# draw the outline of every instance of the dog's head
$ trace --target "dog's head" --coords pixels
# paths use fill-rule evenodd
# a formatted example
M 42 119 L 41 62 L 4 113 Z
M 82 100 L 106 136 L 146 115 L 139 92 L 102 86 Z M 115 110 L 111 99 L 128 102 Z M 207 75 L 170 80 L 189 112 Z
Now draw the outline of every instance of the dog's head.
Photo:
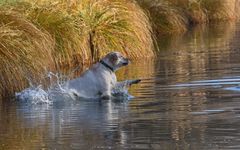
M 111 67 L 113 71 L 115 71 L 120 68 L 120 67 L 125 66 L 129 64 L 129 59 L 125 58 L 120 52 L 111 52 L 107 54 L 102 60 L 104 62 L 109 66 Z

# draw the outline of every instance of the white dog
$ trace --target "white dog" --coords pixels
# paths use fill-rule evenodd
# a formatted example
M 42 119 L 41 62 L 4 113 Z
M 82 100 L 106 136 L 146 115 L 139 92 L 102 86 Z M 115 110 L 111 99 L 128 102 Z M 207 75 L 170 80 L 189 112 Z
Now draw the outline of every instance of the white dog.
M 129 60 L 121 55 L 121 53 L 117 52 L 112 52 L 108 54 L 98 62 L 91 67 L 90 69 L 85 72 L 78 78 L 69 81 L 67 85 L 67 88 L 71 90 L 74 94 L 80 97 L 89 98 L 98 98 L 109 99 L 112 95 L 112 91 L 117 88 L 120 88 L 124 86 L 130 86 L 130 85 L 139 83 L 141 80 L 138 79 L 134 80 L 128 80 L 121 82 L 117 82 L 117 80 L 116 76 L 114 72 L 120 68 L 120 67 L 125 66 L 129 64 Z

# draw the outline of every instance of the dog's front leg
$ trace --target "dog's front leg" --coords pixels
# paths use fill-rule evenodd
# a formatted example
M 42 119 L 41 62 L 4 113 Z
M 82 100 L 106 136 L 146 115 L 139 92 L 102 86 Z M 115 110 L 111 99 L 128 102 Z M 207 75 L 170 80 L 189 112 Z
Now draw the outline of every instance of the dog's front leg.
M 100 98 L 104 100 L 108 100 L 111 99 L 111 88 L 110 84 L 107 84 L 102 88 Z

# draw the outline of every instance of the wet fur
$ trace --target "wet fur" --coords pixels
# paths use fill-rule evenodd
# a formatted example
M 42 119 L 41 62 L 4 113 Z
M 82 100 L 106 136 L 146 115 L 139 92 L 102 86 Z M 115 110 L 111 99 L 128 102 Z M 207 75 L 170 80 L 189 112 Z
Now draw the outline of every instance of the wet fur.
M 123 57 L 121 53 L 117 52 L 111 52 L 101 59 L 114 70 L 113 71 L 102 64 L 98 62 L 98 63 L 94 64 L 90 69 L 85 72 L 78 78 L 69 81 L 67 85 L 68 89 L 70 89 L 73 93 L 79 97 L 90 98 L 95 98 L 110 99 L 112 95 L 112 89 L 117 88 L 125 86 L 130 86 L 130 85 L 139 83 L 141 80 L 138 79 L 134 80 L 128 80 L 120 82 L 117 82 L 117 77 L 116 79 L 115 71 L 124 66 L 128 65 L 129 61 L 127 58 Z

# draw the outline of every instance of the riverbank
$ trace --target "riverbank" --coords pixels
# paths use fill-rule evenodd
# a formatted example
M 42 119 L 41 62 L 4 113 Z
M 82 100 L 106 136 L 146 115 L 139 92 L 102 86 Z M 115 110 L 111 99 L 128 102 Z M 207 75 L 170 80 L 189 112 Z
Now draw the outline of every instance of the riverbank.
M 1 75 L 0 92 L 1 96 L 8 96 L 29 86 L 29 80 L 34 85 L 43 84 L 49 82 L 46 76 L 48 71 L 57 72 L 62 72 L 62 70 L 72 71 L 79 66 L 80 70 L 100 58 L 111 50 L 118 50 L 132 59 L 155 56 L 156 51 L 156 37 L 160 39 L 162 35 L 184 33 L 191 25 L 219 21 L 232 21 L 237 19 L 237 13 L 239 4 L 238 0 L 234 0 L 230 1 L 226 0 L 221 1 L 215 0 L 211 3 L 206 0 L 196 1 L 180 0 L 176 1 L 170 0 L 162 1 L 158 0 L 154 1 L 140 0 L 133 1 L 123 0 L 88 0 L 56 1 L 52 2 L 48 0 L 34 1 L 29 0 L 19 1 L 0 1 L 0 59 Z
M 137 0 L 139 4 L 144 10 L 148 12 L 150 17 L 153 24 L 154 33 L 158 36 L 172 34 L 177 34 L 186 32 L 190 27 L 199 24 L 212 23 L 216 22 L 229 21 L 234 21 L 238 19 L 239 15 L 240 1 L 238 0 L 164 0 L 166 1 L 158 0 L 153 1 L 149 0 Z

